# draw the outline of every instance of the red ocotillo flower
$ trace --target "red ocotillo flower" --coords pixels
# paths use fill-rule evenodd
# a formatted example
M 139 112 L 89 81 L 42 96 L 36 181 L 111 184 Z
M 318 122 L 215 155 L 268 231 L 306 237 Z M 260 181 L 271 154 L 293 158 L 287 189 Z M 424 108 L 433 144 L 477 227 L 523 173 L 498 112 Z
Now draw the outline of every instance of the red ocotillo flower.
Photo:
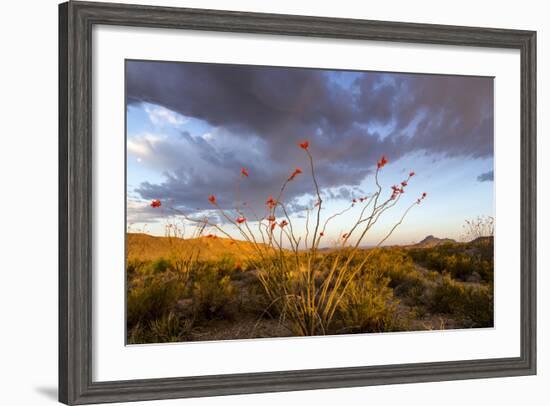
M 426 198 L 427 194 L 428 193 L 424 192 L 422 194 L 422 199 Z
M 378 162 L 377 164 L 377 168 L 380 169 L 388 163 L 388 162 L 387 158 L 383 155 L 382 156 Z
M 157 199 L 156 199 L 152 201 L 150 205 L 153 208 L 159 208 L 161 205 L 161 201 Z
M 292 173 L 288 179 L 290 181 L 294 179 L 297 175 L 302 173 L 302 171 L 300 167 L 296 167 L 296 168 L 293 173 Z
M 399 194 L 404 192 L 403 188 L 400 188 L 396 185 L 392 185 L 394 186 L 391 186 L 392 191 L 391 200 L 395 200 Z
M 298 144 L 300 148 L 305 149 L 303 150 L 307 150 L 309 146 L 309 142 L 306 140 L 304 140 L 304 141 Z
M 324 232 L 321 231 L 319 234 L 320 237 L 323 237 L 324 236 Z
M 279 224 L 280 227 L 283 228 L 287 225 L 288 225 L 288 222 L 286 220 L 282 220 Z
M 409 177 L 411 177 L 415 176 L 415 172 L 413 171 L 412 170 L 409 174 Z
M 272 233 L 277 224 L 276 222 L 273 222 L 270 227 L 271 231 Z
M 242 167 L 241 170 L 241 175 L 245 177 L 248 177 L 249 175 L 249 174 L 246 168 Z
M 265 203 L 270 209 L 274 208 L 277 204 L 277 201 L 271 196 L 269 196 L 269 197 Z
M 275 216 L 273 215 L 269 215 L 271 216 L 268 216 L 267 220 L 270 222 L 275 222 L 276 220 Z
M 408 182 L 406 181 L 402 181 L 401 184 L 402 187 L 406 187 L 408 184 Z
M 213 195 L 209 195 L 208 200 L 211 202 L 209 203 L 216 204 L 216 197 Z
M 245 222 L 246 220 L 246 218 L 244 217 L 238 217 L 236 220 L 237 223 L 240 224 Z
M 344 233 L 342 236 L 343 239 L 345 239 L 350 235 L 348 233 Z

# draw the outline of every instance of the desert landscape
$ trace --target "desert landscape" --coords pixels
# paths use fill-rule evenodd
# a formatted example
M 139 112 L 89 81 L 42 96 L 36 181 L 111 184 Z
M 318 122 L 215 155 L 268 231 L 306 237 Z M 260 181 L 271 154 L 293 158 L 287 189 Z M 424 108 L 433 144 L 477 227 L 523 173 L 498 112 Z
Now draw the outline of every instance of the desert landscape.
M 127 287 L 127 323 L 128 343 L 147 343 L 258 338 L 303 335 L 304 331 L 266 291 L 259 278 L 259 271 L 248 260 L 255 251 L 249 242 L 235 242 L 227 238 L 207 236 L 191 239 L 171 237 L 158 237 L 130 232 L 127 236 L 128 248 Z M 339 305 L 331 322 L 325 331 L 319 329 L 313 334 L 339 334 L 491 327 L 493 322 L 493 237 L 479 237 L 466 243 L 429 236 L 417 244 L 378 248 L 349 289 L 349 294 Z M 327 264 L 340 252 L 332 249 L 321 250 L 318 261 Z M 330 272 L 329 267 L 316 271 L 314 284 L 320 288 Z M 371 251 L 367 247 L 353 260 L 359 262 Z M 292 275 L 296 282 L 302 279 L 299 275 Z

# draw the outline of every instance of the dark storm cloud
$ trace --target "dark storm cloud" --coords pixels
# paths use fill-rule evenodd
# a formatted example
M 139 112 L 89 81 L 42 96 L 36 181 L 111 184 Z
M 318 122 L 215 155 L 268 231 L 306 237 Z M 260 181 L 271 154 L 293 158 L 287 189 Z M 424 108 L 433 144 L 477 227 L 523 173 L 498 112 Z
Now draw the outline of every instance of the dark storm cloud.
M 228 182 L 228 176 L 237 175 L 241 166 L 247 167 L 251 174 L 241 188 L 242 200 L 248 200 L 259 194 L 266 196 L 274 193 L 296 164 L 307 170 L 307 162 L 296 144 L 300 139 L 309 139 L 316 157 L 319 182 L 325 188 L 353 187 L 359 184 L 369 172 L 380 155 L 384 154 L 394 161 L 408 153 L 420 152 L 441 157 L 450 156 L 490 157 L 493 153 L 493 82 L 491 78 L 371 73 L 355 73 L 351 84 L 344 84 L 330 71 L 229 65 L 149 62 L 128 62 L 127 67 L 127 92 L 129 103 L 137 104 L 145 102 L 159 105 L 189 117 L 200 119 L 230 135 L 232 146 L 192 137 L 189 133 L 182 134 L 183 144 L 157 146 L 156 154 L 176 157 L 178 148 L 191 148 L 194 155 L 166 174 L 166 181 L 160 184 L 144 183 L 135 190 L 144 198 L 169 198 L 181 205 L 191 208 L 204 206 L 205 193 L 215 193 L 227 201 L 232 201 L 236 182 Z M 292 200 L 312 189 L 311 179 L 302 176 L 288 188 L 288 198 Z M 348 196 L 345 192 L 331 193 L 340 197 Z
M 205 120 L 213 126 L 222 126 L 259 133 L 271 132 L 278 127 L 289 127 L 294 124 L 308 124 L 316 126 L 320 115 L 333 125 L 346 125 L 352 117 L 349 107 L 349 103 L 345 103 L 346 92 L 331 92 L 327 84 L 326 78 L 322 71 L 299 69 L 283 69 L 277 68 L 228 65 L 156 63 L 152 62 L 130 62 L 127 66 L 127 90 L 130 103 L 144 101 L 160 105 L 185 115 Z
M 480 182 L 494 181 L 494 171 L 492 170 L 481 174 L 477 177 L 477 180 Z

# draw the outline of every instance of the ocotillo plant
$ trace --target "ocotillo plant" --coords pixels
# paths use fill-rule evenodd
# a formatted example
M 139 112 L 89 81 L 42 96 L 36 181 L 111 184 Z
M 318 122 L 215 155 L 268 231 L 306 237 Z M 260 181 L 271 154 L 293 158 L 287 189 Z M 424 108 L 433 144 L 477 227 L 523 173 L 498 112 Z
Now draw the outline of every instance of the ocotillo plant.
M 304 174 L 302 168 L 296 167 L 283 182 L 275 197 L 269 196 L 266 201 L 263 215 L 259 216 L 250 208 L 246 213 L 240 204 L 232 210 L 225 209 L 219 203 L 215 194 L 208 195 L 208 200 L 225 223 L 219 224 L 207 219 L 194 218 L 178 210 L 173 211 L 187 221 L 198 225 L 201 231 L 212 228 L 235 242 L 234 236 L 224 229 L 224 224 L 231 224 L 240 236 L 254 248 L 254 254 L 249 259 L 250 266 L 256 270 L 259 280 L 271 302 L 268 307 L 277 307 L 282 320 L 290 321 L 296 334 L 303 335 L 327 334 L 336 314 L 349 294 L 350 287 L 365 268 L 371 256 L 394 232 L 414 206 L 421 203 L 426 196 L 425 192 L 407 207 L 400 218 L 376 244 L 365 253 L 361 246 L 369 233 L 383 215 L 400 201 L 408 184 L 415 175 L 412 171 L 397 185 L 391 186 L 391 193 L 384 196 L 378 173 L 388 164 L 388 159 L 383 155 L 376 164 L 374 175 L 375 191 L 370 195 L 353 199 L 348 207 L 340 212 L 324 215 L 322 192 L 317 178 L 314 158 L 307 140 L 297 145 L 306 153 L 309 166 L 308 171 L 312 181 L 315 204 L 306 210 L 305 232 L 301 235 L 296 229 L 285 201 L 285 191 L 288 184 Z M 332 256 L 320 253 L 319 246 L 327 231 L 328 225 L 357 206 L 361 207 L 351 227 L 341 235 L 335 245 L 337 251 Z M 241 168 L 237 189 L 238 195 L 240 181 L 249 177 L 249 170 Z M 160 206 L 160 201 L 154 200 L 150 205 L 155 208 Z

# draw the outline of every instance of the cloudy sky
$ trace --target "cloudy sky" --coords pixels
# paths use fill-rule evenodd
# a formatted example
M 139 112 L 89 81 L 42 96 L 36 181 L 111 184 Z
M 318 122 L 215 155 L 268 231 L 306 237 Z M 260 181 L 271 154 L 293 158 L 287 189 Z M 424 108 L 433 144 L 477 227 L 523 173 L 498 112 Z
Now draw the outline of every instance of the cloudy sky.
M 481 215 L 493 215 L 493 78 L 347 71 L 214 64 L 126 61 L 127 119 L 127 217 L 132 230 L 163 236 L 165 223 L 175 208 L 193 216 L 206 216 L 217 220 L 207 197 L 213 193 L 222 207 L 229 210 L 239 202 L 245 202 L 250 209 L 260 213 L 268 195 L 277 195 L 281 185 L 297 166 L 305 171 L 287 186 L 284 199 L 299 232 L 303 229 L 305 209 L 314 202 L 312 178 L 308 174 L 308 156 L 296 145 L 305 139 L 309 141 L 323 198 L 323 217 L 328 216 L 349 206 L 352 199 L 368 195 L 375 191 L 373 176 L 377 160 L 384 154 L 389 161 L 379 176 L 385 196 L 391 194 L 390 186 L 400 182 L 413 170 L 416 174 L 398 203 L 376 226 L 364 244 L 375 244 L 401 216 L 404 210 L 424 191 L 429 195 L 420 206 L 415 207 L 387 243 L 412 243 L 432 234 L 441 237 L 459 238 L 464 220 Z M 351 227 L 361 208 L 355 206 L 327 230 L 327 244 Z M 149 207 L 152 199 L 161 199 L 162 210 Z M 249 178 L 240 176 L 242 166 L 248 170 Z M 231 226 L 224 224 L 229 233 L 233 233 Z

